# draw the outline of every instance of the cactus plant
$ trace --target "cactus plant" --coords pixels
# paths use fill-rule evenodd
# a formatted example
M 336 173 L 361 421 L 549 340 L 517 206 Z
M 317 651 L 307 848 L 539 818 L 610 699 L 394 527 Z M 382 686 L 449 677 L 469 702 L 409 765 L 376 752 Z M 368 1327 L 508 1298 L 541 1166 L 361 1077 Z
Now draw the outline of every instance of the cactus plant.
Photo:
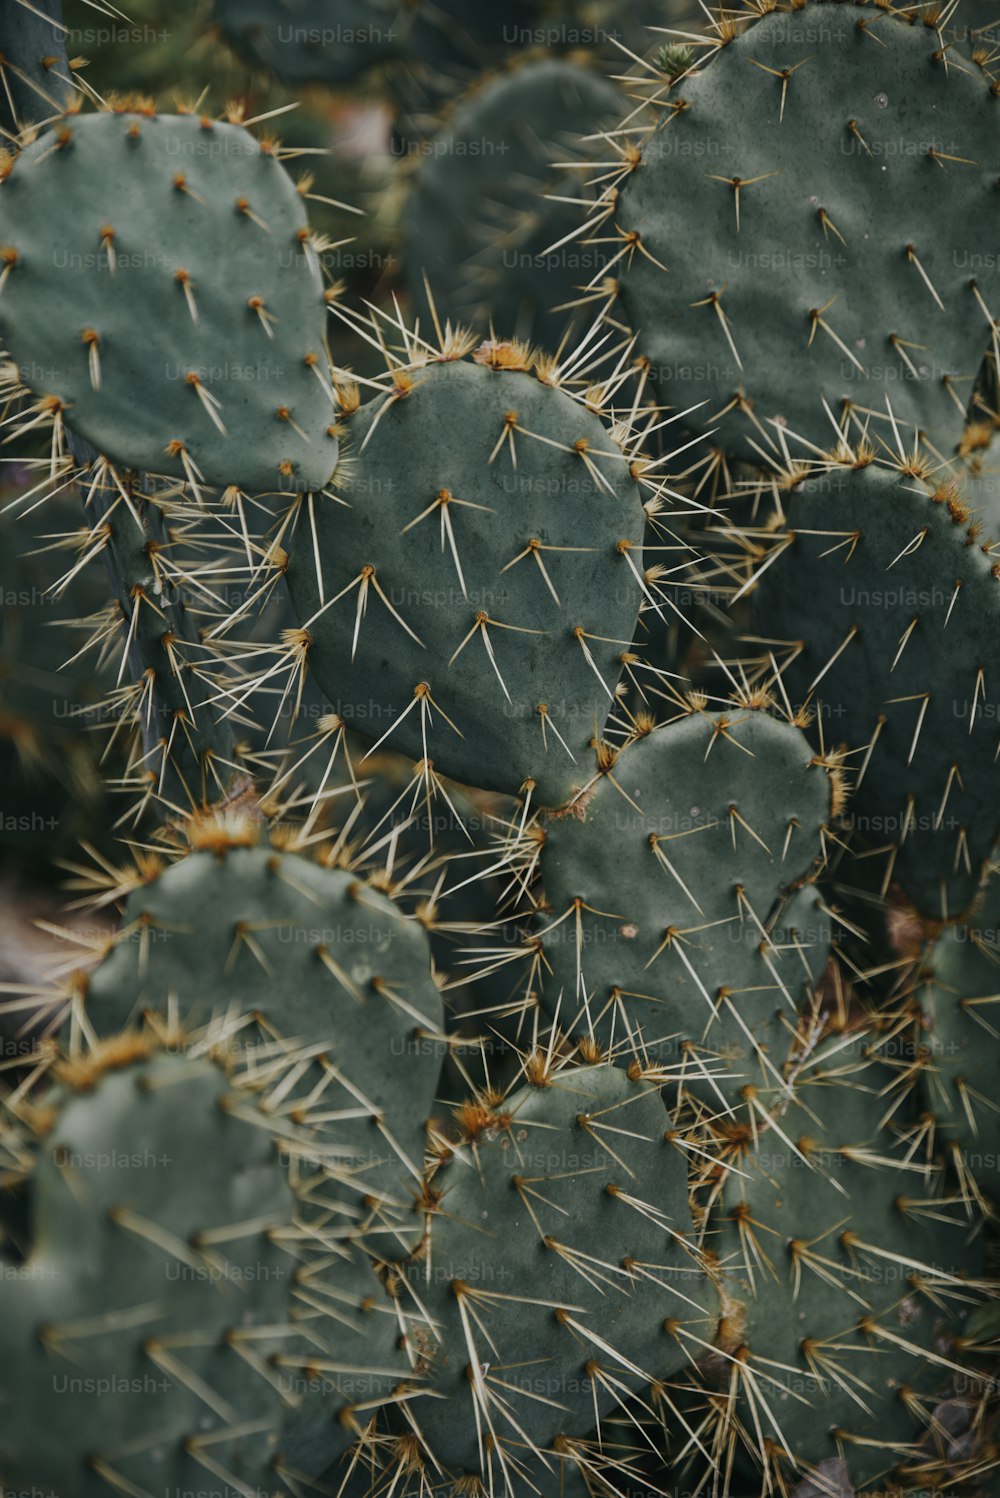
M 543 800 L 556 804 L 583 778 L 580 759 L 588 738 L 608 717 L 644 596 L 655 598 L 656 574 L 643 568 L 643 505 L 627 429 L 609 433 L 594 409 L 601 392 L 580 399 L 553 360 L 538 362 L 522 345 L 488 341 L 475 350 L 475 339 L 445 334 L 438 349 L 393 372 L 387 392 L 363 406 L 350 386 L 341 395 L 352 448 L 340 480 L 344 504 L 299 510 L 285 569 L 311 671 L 352 728 L 400 752 L 422 758 L 458 781 L 513 793 L 530 780 Z
M 140 1037 L 125 1033 L 58 1069 L 55 1083 L 20 1126 L 23 1186 L 31 1196 L 31 1237 L 22 1265 L 1 1283 L 4 1420 L 0 1444 L 0 1479 L 6 1488 L 42 1483 L 50 1491 L 99 1494 L 124 1485 L 161 1495 L 193 1482 L 216 1494 L 232 1483 L 264 1481 L 281 1413 L 281 1398 L 255 1357 L 254 1344 L 286 1317 L 293 1263 L 279 1232 L 291 1233 L 291 1192 L 270 1133 L 251 1095 L 234 1092 L 225 1070 L 205 1057 L 160 1053 Z M 239 1286 L 254 1284 L 249 1305 Z
M 270 74 L 329 88 L 362 70 L 369 99 L 413 68 L 433 97 L 474 82 L 438 139 L 496 130 L 494 111 L 516 107 L 540 142 L 563 134 L 554 84 L 577 64 L 523 59 L 499 80 L 467 78 L 495 60 L 506 21 L 566 27 L 595 13 L 549 4 L 480 15 L 458 0 L 401 7 L 390 68 L 356 50 L 351 7 L 215 7 L 221 33 L 250 57 L 244 97 L 170 114 L 135 96 L 103 102 L 99 56 L 87 68 L 60 48 L 55 0 L 16 0 L 0 23 L 5 434 L 49 436 L 11 515 L 41 543 L 103 560 L 110 603 L 93 627 L 134 733 L 123 780 L 141 794 L 120 828 L 128 852 L 73 861 L 80 900 L 115 908 L 9 1011 L 34 1041 L 0 1057 L 0 1493 L 171 1498 L 639 1498 L 639 1494 L 985 1494 L 997 1471 L 995 333 L 985 224 L 995 162 L 995 57 L 952 14 L 824 0 L 723 11 L 700 32 L 675 18 L 629 61 L 620 124 L 598 118 L 615 89 L 589 71 L 574 131 L 593 138 L 595 188 L 574 206 L 601 265 L 581 298 L 599 319 L 569 342 L 528 349 L 514 325 L 517 277 L 490 290 L 493 328 L 457 326 L 437 226 L 415 211 L 430 183 L 451 217 L 483 222 L 482 179 L 454 158 L 423 161 L 406 246 L 423 307 L 358 307 L 350 289 L 326 285 L 325 241 L 283 165 L 296 153 L 255 131 L 288 102 Z M 277 21 L 341 27 L 328 46 L 277 35 Z M 199 372 L 258 357 L 266 378 Z M 75 487 L 83 520 L 48 524 Z
M 794 1468 L 841 1460 L 855 1488 L 879 1483 L 892 1470 L 900 1481 L 921 1481 L 946 1464 L 947 1443 L 931 1415 L 939 1372 L 967 1368 L 960 1328 L 981 1271 L 981 1248 L 970 1240 L 962 1220 L 933 1205 L 933 1164 L 915 1158 L 909 1129 L 887 1127 L 880 1063 L 847 1035 L 830 1040 L 798 1075 L 792 1103 L 756 1146 L 747 1130 L 728 1133 L 722 1180 L 707 1170 L 694 1196 L 704 1210 L 701 1240 L 718 1261 L 726 1310 L 715 1353 L 700 1369 L 705 1391 L 685 1409 L 736 1469 L 776 1481 L 791 1459 Z
M 269 1037 L 295 1043 L 305 1060 L 295 1077 L 280 1069 L 263 1099 L 280 1117 L 310 1113 L 318 1151 L 338 1161 L 350 1185 L 354 1210 L 368 1220 L 368 1233 L 385 1256 L 408 1252 L 410 1186 L 419 1177 L 445 1042 L 441 998 L 433 981 L 429 943 L 418 925 L 405 919 L 385 896 L 346 869 L 326 868 L 293 852 L 259 842 L 259 827 L 233 816 L 223 823 L 212 818 L 191 828 L 191 853 L 157 872 L 148 865 L 133 877 L 133 888 L 124 904 L 120 940 L 87 976 L 74 975 L 69 994 L 69 1022 L 102 1036 L 142 1022 L 159 1031 L 179 1019 L 187 1026 L 202 1024 L 226 1009 L 254 1012 Z
M 420 1406 L 418 1420 L 429 1464 L 441 1464 L 458 1473 L 481 1472 L 484 1485 L 514 1479 L 524 1464 L 551 1468 L 550 1453 L 572 1455 L 596 1422 L 625 1403 L 629 1392 L 684 1368 L 688 1354 L 677 1323 L 710 1333 L 712 1290 L 700 1271 L 691 1239 L 685 1165 L 663 1128 L 666 1117 L 656 1084 L 610 1065 L 553 1070 L 540 1061 L 524 1085 L 498 1102 L 468 1101 L 457 1110 L 458 1138 L 429 1175 L 424 1191 L 429 1231 L 409 1270 L 415 1293 L 430 1314 L 436 1338 L 424 1338 L 431 1390 L 439 1396 Z
M 73 74 L 63 38 L 65 28 L 62 18 L 60 0 L 16 0 L 5 22 L 5 44 L 3 61 L 0 65 L 2 76 L 0 123 L 9 138 L 16 138 L 20 132 L 60 112 L 73 92 Z
M 912 976 L 912 996 L 916 1006 L 914 1048 L 919 1063 L 920 1096 L 940 1133 L 942 1151 L 952 1164 L 954 1177 L 964 1193 L 994 1202 L 1000 1197 L 1000 1112 L 995 1095 L 993 1042 L 996 1034 L 997 979 L 996 974 L 998 888 L 991 863 L 987 879 L 968 918 L 951 924 L 916 951 Z
M 250 490 L 323 488 L 337 460 L 331 397 L 326 377 L 324 293 L 301 200 L 279 160 L 242 127 L 198 116 L 147 114 L 123 110 L 71 117 L 41 133 L 18 154 L 4 181 L 5 284 L 1 310 L 3 335 L 30 391 L 55 417 L 71 407 L 73 430 L 123 467 L 180 476 L 197 488 L 202 483 Z M 64 324 L 50 315 L 53 304 L 74 309 Z
M 542 1002 L 553 1023 L 610 1051 L 655 1059 L 685 1076 L 686 1085 L 726 1108 L 750 1084 L 774 1079 L 785 1061 L 797 1019 L 822 974 L 829 953 L 831 917 L 808 879 L 822 862 L 825 827 L 838 809 L 839 791 L 799 730 L 752 708 L 712 713 L 694 704 L 688 716 L 654 730 L 603 763 L 586 809 L 579 817 L 557 816 L 543 823 L 540 855 Z M 801 929 L 783 944 L 779 933 L 784 924 Z
M 373 1412 L 411 1395 L 419 1384 L 405 1346 L 413 1332 L 392 1281 L 384 1285 L 367 1256 L 349 1250 L 333 1255 L 310 1276 L 304 1276 L 306 1316 L 299 1350 L 279 1356 L 283 1382 L 295 1400 L 282 1419 L 274 1470 L 290 1482 L 321 1480 L 359 1440 L 369 1438 Z M 325 1304 L 315 1305 L 315 1296 L 329 1297 L 328 1317 Z
M 991 662 L 1000 592 L 989 541 L 953 479 L 935 474 L 931 461 L 907 451 L 878 462 L 873 452 L 860 446 L 806 472 L 793 462 L 778 481 L 784 490 L 774 520 L 765 516 L 759 533 L 739 537 L 753 552 L 760 579 L 754 595 L 756 633 L 783 668 L 785 686 L 794 703 L 814 703 L 850 748 L 853 785 L 852 814 L 869 848 L 883 850 L 887 877 L 898 880 L 919 909 L 931 917 L 957 916 L 970 904 L 997 834 L 991 774 L 995 758 L 996 674 Z
M 644 141 L 623 142 L 621 169 L 590 221 L 594 241 L 616 245 L 612 276 L 625 318 L 637 330 L 666 398 L 679 407 L 700 406 L 692 421 L 698 430 L 720 430 L 725 449 L 752 462 L 781 451 L 772 422 L 822 445 L 829 439 L 824 401 L 860 430 L 875 417 L 890 437 L 886 398 L 898 424 L 927 433 L 942 451 L 957 447 L 995 317 L 996 260 L 984 231 L 994 182 L 995 95 L 988 52 L 977 48 L 974 63 L 952 68 L 933 13 L 880 6 L 870 11 L 822 3 L 766 6 L 739 19 L 723 13 L 696 46 L 696 59 L 667 93 L 651 63 L 654 126 Z

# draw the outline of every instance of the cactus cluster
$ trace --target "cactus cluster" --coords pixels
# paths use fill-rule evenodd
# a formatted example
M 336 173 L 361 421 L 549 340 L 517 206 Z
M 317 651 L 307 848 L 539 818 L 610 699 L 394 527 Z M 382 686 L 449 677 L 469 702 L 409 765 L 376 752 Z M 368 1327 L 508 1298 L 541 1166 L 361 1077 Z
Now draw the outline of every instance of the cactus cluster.
M 62 782 L 72 839 L 36 838 L 36 860 L 59 851 L 72 903 L 117 919 L 65 931 L 49 977 L 0 995 L 0 1494 L 72 1498 L 662 1498 L 908 1494 L 987 1498 L 997 1483 L 998 1028 L 1000 556 L 996 470 L 998 347 L 989 201 L 1000 172 L 1000 49 L 988 24 L 890 0 L 773 0 L 692 20 L 679 0 L 621 8 L 592 4 L 520 0 L 501 13 L 450 0 L 329 7 L 298 0 L 217 1 L 182 23 L 197 46 L 143 39 L 136 86 L 185 63 L 170 99 L 129 92 L 117 10 L 90 0 L 112 42 L 77 56 L 72 0 L 10 0 L 0 20 L 0 380 L 14 473 L 5 488 L 0 740 Z M 386 274 L 342 276 L 323 172 L 292 165 L 350 111 L 382 129 Z M 58 695 L 95 706 L 110 741 L 54 733 Z M 310 123 L 281 138 L 296 87 Z M 66 645 L 58 672 L 34 635 Z M 211 101 L 213 64 L 236 93 Z

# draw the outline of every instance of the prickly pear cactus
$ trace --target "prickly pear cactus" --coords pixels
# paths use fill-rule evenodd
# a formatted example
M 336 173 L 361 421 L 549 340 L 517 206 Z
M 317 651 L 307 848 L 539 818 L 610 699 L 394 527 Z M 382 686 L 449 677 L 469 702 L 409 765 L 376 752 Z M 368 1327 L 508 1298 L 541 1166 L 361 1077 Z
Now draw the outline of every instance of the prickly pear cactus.
M 73 91 L 73 71 L 66 53 L 60 0 L 14 0 L 5 18 L 5 48 L 0 68 L 1 96 L 0 123 L 9 136 L 16 137 L 19 132 L 59 113 Z
M 206 484 L 262 491 L 323 488 L 334 468 L 337 448 L 327 366 L 324 288 L 301 197 L 277 156 L 242 127 L 198 115 L 167 115 L 126 109 L 66 117 L 42 132 L 6 165 L 3 181 L 3 295 L 0 299 L 0 328 L 26 387 L 61 431 L 68 419 L 76 433 L 123 467 L 179 476 L 195 487 Z
M 888 1470 L 929 1473 L 944 1466 L 948 1441 L 926 1416 L 944 1373 L 962 1377 L 967 1367 L 960 1335 L 969 1300 L 968 1283 L 981 1273 L 981 1247 L 970 1239 L 964 1222 L 933 1205 L 933 1164 L 914 1160 L 908 1129 L 886 1126 L 885 1075 L 850 1035 L 829 1039 L 797 1077 L 793 1097 L 757 1134 L 719 1121 L 722 1173 L 706 1170 L 694 1196 L 703 1209 L 701 1240 L 719 1264 L 724 1310 L 714 1353 L 702 1366 L 701 1413 L 712 1407 L 714 1391 L 723 1391 L 716 1439 L 731 1446 L 737 1471 L 768 1474 L 840 1460 L 855 1488 L 878 1482 Z
M 299 1347 L 275 1358 L 290 1405 L 282 1421 L 278 1451 L 273 1463 L 276 1473 L 288 1481 L 323 1479 L 358 1442 L 365 1442 L 380 1409 L 424 1389 L 406 1345 L 419 1343 L 419 1334 L 426 1331 L 422 1316 L 411 1306 L 403 1306 L 396 1278 L 378 1277 L 371 1262 L 361 1253 L 324 1254 L 301 1277 L 299 1316 L 301 1331 Z
M 266 1483 L 282 1411 L 282 1399 L 255 1351 L 286 1319 L 294 1262 L 281 1238 L 291 1237 L 292 1197 L 274 1139 L 252 1096 L 233 1089 L 224 1069 L 206 1058 L 158 1052 L 147 1040 L 125 1033 L 58 1070 L 56 1086 L 34 1105 L 21 1146 L 31 1206 L 30 1241 L 22 1264 L 0 1277 L 3 1425 L 0 1435 L 0 1480 L 11 1492 L 34 1485 L 59 1494 L 101 1495 L 124 1488 L 161 1497 L 192 1486 L 217 1498 L 237 1485 Z
M 1000 1115 L 995 1086 L 995 1047 L 1000 985 L 997 980 L 998 926 L 998 890 L 994 867 L 991 863 L 988 879 L 967 920 L 948 925 L 916 955 L 912 992 L 917 1007 L 914 1049 L 920 1063 L 921 1094 L 929 1115 L 936 1120 L 941 1151 L 953 1168 L 953 1177 L 962 1191 L 995 1203 L 1000 1193 Z
M 541 1001 L 555 1024 L 608 1050 L 654 1058 L 718 1104 L 777 1074 L 791 1043 L 797 1014 L 821 976 L 830 948 L 830 920 L 819 892 L 808 883 L 822 861 L 824 832 L 840 792 L 800 731 L 755 708 L 716 713 L 694 707 L 689 716 L 648 733 L 602 764 L 592 791 L 578 811 L 545 820 L 539 866 L 545 905 L 539 937 L 545 962 Z M 801 928 L 781 939 L 782 925 Z
M 559 384 L 557 367 L 514 344 L 486 342 L 468 358 L 473 342 L 451 340 L 413 369 L 398 369 L 387 392 L 360 406 L 356 388 L 341 395 L 349 454 L 336 478 L 344 503 L 323 502 L 298 511 L 286 569 L 308 666 L 350 727 L 461 782 L 514 793 L 531 780 L 541 801 L 556 805 L 585 780 L 584 749 L 608 718 L 644 595 L 653 592 L 643 570 L 643 504 L 623 434 L 610 432 L 587 402 Z
M 435 1333 L 425 1346 L 431 1390 L 439 1397 L 420 1403 L 417 1418 L 429 1471 L 441 1463 L 454 1474 L 478 1472 L 485 1483 L 531 1459 L 543 1466 L 585 1440 L 600 1415 L 614 1411 L 627 1393 L 682 1369 L 687 1359 L 683 1330 L 711 1331 L 714 1293 L 700 1273 L 691 1238 L 683 1161 L 663 1128 L 668 1120 L 655 1083 L 607 1065 L 559 1072 L 537 1057 L 527 1084 L 500 1100 L 471 1099 L 456 1110 L 458 1138 L 429 1176 L 424 1190 L 428 1237 L 407 1270 L 414 1294 L 429 1311 Z
M 932 14 L 837 3 L 795 4 L 741 17 L 721 13 L 669 94 L 653 83 L 656 123 L 645 142 L 624 141 L 622 170 L 595 220 L 593 239 L 618 245 L 614 276 L 623 315 L 638 334 L 666 398 L 678 409 L 699 405 L 690 419 L 698 431 L 717 431 L 726 450 L 754 462 L 782 451 L 772 422 L 824 444 L 831 430 L 823 403 L 863 428 L 874 411 L 888 438 L 887 397 L 897 423 L 928 433 L 943 450 L 957 447 L 976 374 L 987 352 L 997 299 L 996 261 L 987 227 L 996 171 L 997 99 L 989 67 L 953 66 Z
M 70 1001 L 70 1021 L 103 1035 L 144 1021 L 157 1030 L 179 1018 L 190 1027 L 231 1010 L 255 1013 L 267 1036 L 295 1044 L 294 1062 L 264 1073 L 264 1106 L 309 1128 L 317 1154 L 343 1174 L 357 1211 L 369 1215 L 372 1240 L 388 1257 L 407 1252 L 413 1241 L 407 1209 L 423 1163 L 427 1120 L 431 1116 L 444 1049 L 442 999 L 432 977 L 429 942 L 418 924 L 404 917 L 384 895 L 347 870 L 323 867 L 308 858 L 257 842 L 258 829 L 237 823 L 194 828 L 192 852 L 155 875 L 140 876 L 124 905 L 121 938 L 107 957 L 78 983 Z
M 988 536 L 982 531 L 954 481 L 937 474 L 929 461 L 904 455 L 879 463 L 869 449 L 821 465 L 814 476 L 792 468 L 784 477 L 778 513 L 755 535 L 755 632 L 768 642 L 794 705 L 811 704 L 848 750 L 853 787 L 851 816 L 866 846 L 881 850 L 886 880 L 897 879 L 917 908 L 930 917 L 958 916 L 971 902 L 997 835 L 995 768 L 998 673 L 994 662 L 1000 616 L 1000 586 Z

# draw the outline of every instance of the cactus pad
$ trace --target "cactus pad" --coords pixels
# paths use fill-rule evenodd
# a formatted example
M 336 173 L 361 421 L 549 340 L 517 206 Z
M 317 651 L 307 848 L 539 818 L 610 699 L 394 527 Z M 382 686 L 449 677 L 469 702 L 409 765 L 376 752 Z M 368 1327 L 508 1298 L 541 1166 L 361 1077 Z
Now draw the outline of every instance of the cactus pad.
M 0 127 L 15 136 L 24 129 L 62 111 L 73 90 L 72 76 L 65 50 L 59 0 L 13 0 L 4 18 L 4 47 L 0 66 Z
M 998 953 L 1000 946 L 1000 895 L 994 870 L 968 920 L 946 927 L 919 957 L 915 994 L 921 1019 L 916 1040 L 925 1050 L 925 1063 L 920 1072 L 923 1101 L 938 1123 L 937 1146 L 951 1162 L 962 1189 L 995 1203 L 1000 1197 L 1000 1108 L 996 1094 L 996 1043 L 1000 996 Z
M 547 57 L 491 79 L 460 102 L 418 163 L 404 215 L 404 260 L 411 294 L 422 306 L 425 272 L 439 313 L 487 331 L 489 327 L 555 349 L 572 314 L 564 308 L 590 279 L 601 252 L 572 243 L 550 249 L 572 231 L 579 209 L 552 201 L 549 195 L 580 197 L 594 172 L 595 141 L 582 142 L 621 116 L 624 98 L 616 86 L 577 62 Z M 579 170 L 560 169 L 568 162 L 578 163 Z
M 397 377 L 397 387 L 347 418 L 350 452 L 343 468 L 342 504 L 324 500 L 310 516 L 300 513 L 287 574 L 298 619 L 309 640 L 308 665 L 348 726 L 463 783 L 514 792 L 531 779 L 545 802 L 559 802 L 584 776 L 584 746 L 606 720 L 642 600 L 643 506 L 625 456 L 595 412 L 530 371 L 516 346 L 485 344 L 473 361 L 446 358 Z
M 800 730 L 761 711 L 735 708 L 723 713 L 694 712 L 626 746 L 578 809 L 545 820 L 540 866 L 544 893 L 542 1002 L 548 1014 L 567 1032 L 683 1068 L 690 1085 L 715 1094 L 717 1102 L 781 1067 L 806 992 L 818 981 L 829 950 L 829 922 L 816 889 L 805 883 L 823 855 L 823 829 L 831 814 L 831 781 Z
M 756 591 L 756 634 L 767 641 L 793 704 L 814 703 L 827 736 L 847 745 L 852 783 L 851 820 L 864 846 L 884 853 L 886 879 L 895 878 L 918 908 L 931 917 L 959 915 L 970 904 L 998 832 L 996 738 L 1000 680 L 996 657 L 1000 611 L 1000 585 L 987 544 L 978 544 L 969 509 L 953 485 L 902 459 L 895 467 L 863 462 L 832 464 L 782 500 L 784 512 L 761 545 L 764 561 Z
M 64 118 L 23 148 L 3 182 L 3 254 L 5 267 L 0 326 L 24 382 L 56 417 L 122 466 L 259 492 L 322 489 L 335 466 L 337 451 L 327 370 L 324 290 L 301 199 L 275 153 L 264 149 L 246 129 L 206 118 L 111 112 Z
M 399 1306 L 386 1291 L 363 1255 L 341 1257 L 325 1256 L 314 1275 L 308 1269 L 300 1277 L 302 1306 L 303 1352 L 280 1357 L 284 1387 L 296 1402 L 283 1419 L 276 1472 L 298 1481 L 320 1479 L 356 1441 L 363 1441 L 372 1423 L 373 1413 L 383 1400 L 391 1402 L 395 1388 L 419 1384 L 403 1346 L 409 1329 Z
M 695 1189 L 695 1202 L 706 1207 L 703 1242 L 721 1265 L 724 1311 L 714 1353 L 702 1365 L 715 1440 L 733 1451 L 744 1480 L 771 1482 L 779 1471 L 800 1473 L 823 1461 L 843 1459 L 857 1489 L 895 1472 L 900 1481 L 924 1479 L 948 1456 L 943 1431 L 928 1429 L 936 1392 L 949 1390 L 953 1376 L 963 1376 L 963 1356 L 952 1340 L 976 1295 L 971 1283 L 981 1271 L 981 1249 L 960 1217 L 935 1199 L 934 1170 L 906 1150 L 905 1111 L 887 1128 L 886 1072 L 849 1036 L 829 1035 L 797 1078 L 792 1102 L 772 1107 L 770 1128 L 728 1130 L 723 1121 L 718 1140 L 724 1174 L 708 1165 Z
M 408 1271 L 416 1295 L 429 1312 L 440 1339 L 427 1344 L 431 1388 L 440 1397 L 421 1401 L 417 1421 L 429 1457 L 455 1472 L 514 1472 L 533 1456 L 555 1473 L 573 1438 L 586 1438 L 600 1415 L 616 1411 L 629 1388 L 637 1389 L 684 1366 L 687 1355 L 675 1325 L 711 1328 L 715 1294 L 699 1275 L 690 1235 L 684 1164 L 664 1135 L 669 1120 L 655 1086 L 608 1066 L 549 1073 L 490 1108 L 473 1101 L 456 1113 L 463 1131 L 454 1153 L 428 1181 L 428 1242 Z
M 670 403 L 682 409 L 704 401 L 693 421 L 700 430 L 716 429 L 719 446 L 751 461 L 780 450 L 768 422 L 778 421 L 814 443 L 828 440 L 829 422 L 823 407 L 851 409 L 862 426 L 874 410 L 885 422 L 887 398 L 897 421 L 927 433 L 940 449 L 957 446 L 977 373 L 988 348 L 998 289 L 988 207 L 995 191 L 998 98 L 974 67 L 954 67 L 931 17 L 843 4 L 797 4 L 766 10 L 744 28 L 727 15 L 706 43 L 705 62 L 680 80 L 662 102 L 661 122 L 640 150 L 628 147 L 625 170 L 594 239 L 616 240 L 622 253 L 616 270 L 623 309 Z
M 148 1052 L 141 1039 L 125 1035 L 65 1070 L 63 1085 L 46 1098 L 28 1183 L 32 1203 L 30 1248 L 16 1274 L 0 1274 L 0 1481 L 5 1491 L 34 1490 L 92 1498 L 123 1490 L 162 1498 L 190 1489 L 215 1498 L 265 1481 L 283 1407 L 276 1388 L 258 1363 L 254 1343 L 285 1320 L 293 1265 L 279 1239 L 292 1214 L 292 1196 L 273 1141 L 252 1099 L 231 1092 L 225 1073 L 210 1061 Z

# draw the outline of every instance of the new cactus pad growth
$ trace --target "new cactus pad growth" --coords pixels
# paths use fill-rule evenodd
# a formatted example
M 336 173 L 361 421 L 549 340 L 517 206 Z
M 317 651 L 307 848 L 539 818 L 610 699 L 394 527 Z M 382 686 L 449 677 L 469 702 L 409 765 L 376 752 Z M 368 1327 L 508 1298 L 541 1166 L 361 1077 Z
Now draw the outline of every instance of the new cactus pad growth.
M 0 795 L 0 1455 L 2 1498 L 989 1498 L 997 1483 L 997 1183 L 998 639 L 996 200 L 1000 58 L 969 0 L 942 9 L 862 0 L 774 0 L 691 19 L 680 0 L 608 10 L 602 0 L 317 5 L 308 0 L 214 0 L 176 23 L 159 0 L 141 0 L 142 41 L 103 0 L 63 14 L 57 0 L 10 0 L 0 19 L 0 437 L 14 466 L 4 518 L 2 706 L 26 763 L 61 752 L 34 724 L 73 706 L 75 677 L 92 669 L 110 734 L 93 742 L 116 812 L 88 809 L 96 835 L 66 857 L 68 817 L 46 837 L 33 869 L 59 854 L 72 928 L 44 919 L 51 969 L 18 967 L 17 786 Z M 326 230 L 350 209 L 306 159 L 328 146 L 371 210 L 355 247 Z M 305 123 L 278 138 L 301 82 Z M 164 98 L 117 92 L 169 76 Z

